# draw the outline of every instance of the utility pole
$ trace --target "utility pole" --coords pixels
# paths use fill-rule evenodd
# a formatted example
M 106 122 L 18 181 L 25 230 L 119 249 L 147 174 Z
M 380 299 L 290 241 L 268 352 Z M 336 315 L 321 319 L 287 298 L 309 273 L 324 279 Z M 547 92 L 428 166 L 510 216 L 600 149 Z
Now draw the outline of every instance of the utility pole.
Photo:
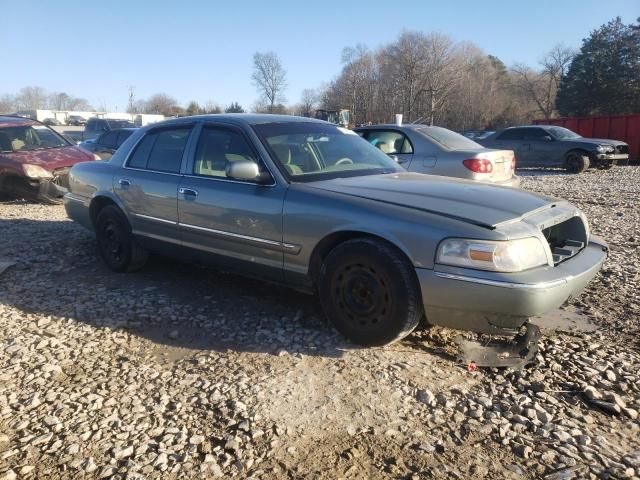
M 134 99 L 135 95 L 134 92 L 135 86 L 129 86 L 128 88 L 129 92 L 129 96 L 128 113 L 134 113 L 133 111 Z

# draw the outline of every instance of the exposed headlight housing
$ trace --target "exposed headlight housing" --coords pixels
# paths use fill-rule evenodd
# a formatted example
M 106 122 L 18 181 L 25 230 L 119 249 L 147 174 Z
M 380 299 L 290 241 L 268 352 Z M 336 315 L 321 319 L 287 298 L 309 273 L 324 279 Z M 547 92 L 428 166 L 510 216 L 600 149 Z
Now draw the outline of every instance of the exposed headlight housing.
M 597 147 L 597 151 L 600 153 L 611 153 L 615 151 L 615 148 L 611 145 L 598 145 Z
M 442 241 L 437 250 L 436 263 L 454 266 L 500 272 L 518 272 L 548 264 L 547 250 L 539 238 L 535 237 L 531 237 L 516 240 L 504 241 L 490 241 L 452 238 Z
M 52 178 L 53 175 L 42 167 L 38 165 L 28 164 L 23 164 L 22 168 L 24 172 L 27 177 L 35 179 L 48 178 Z

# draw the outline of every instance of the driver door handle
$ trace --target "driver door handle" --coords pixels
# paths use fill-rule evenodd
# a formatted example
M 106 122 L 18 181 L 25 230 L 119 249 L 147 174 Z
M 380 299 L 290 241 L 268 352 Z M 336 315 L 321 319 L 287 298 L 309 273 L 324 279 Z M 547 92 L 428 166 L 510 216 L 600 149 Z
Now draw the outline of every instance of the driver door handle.
M 198 195 L 198 191 L 196 189 L 190 188 L 180 187 L 178 191 L 179 191 L 179 193 L 186 196 L 187 195 L 194 196 L 194 197 Z
M 127 179 L 119 179 L 118 184 L 123 187 L 127 187 L 131 185 L 131 182 Z

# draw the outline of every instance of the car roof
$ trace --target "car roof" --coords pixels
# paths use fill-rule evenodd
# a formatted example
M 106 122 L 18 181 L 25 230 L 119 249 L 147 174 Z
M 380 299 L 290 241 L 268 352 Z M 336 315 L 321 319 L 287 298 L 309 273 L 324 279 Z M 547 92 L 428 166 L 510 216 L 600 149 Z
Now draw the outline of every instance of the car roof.
M 267 114 L 250 114 L 242 113 L 230 114 L 212 114 L 181 117 L 165 120 L 161 122 L 150 124 L 156 126 L 160 124 L 164 125 L 171 124 L 179 124 L 193 121 L 194 119 L 202 121 L 210 120 L 223 121 L 240 124 L 248 124 L 252 125 L 272 123 L 298 123 L 307 122 L 323 124 L 327 124 L 328 122 L 308 117 L 302 117 L 289 115 Z
M 0 115 L 0 128 L 5 127 L 15 126 L 36 125 L 41 123 L 29 118 L 12 115 Z
M 376 129 L 381 128 L 398 129 L 417 130 L 436 128 L 445 129 L 445 127 L 437 126 L 432 126 L 424 124 L 403 124 L 399 126 L 393 122 L 389 124 L 384 124 L 368 125 L 355 128 L 354 130 Z

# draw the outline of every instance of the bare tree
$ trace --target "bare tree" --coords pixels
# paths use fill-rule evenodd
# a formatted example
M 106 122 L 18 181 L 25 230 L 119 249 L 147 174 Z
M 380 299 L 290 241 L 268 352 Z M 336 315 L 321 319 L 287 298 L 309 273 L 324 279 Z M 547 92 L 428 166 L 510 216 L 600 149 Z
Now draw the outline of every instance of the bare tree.
M 6 113 L 4 114 L 12 113 L 16 111 L 16 99 L 14 95 L 6 94 L 0 96 L 0 113 Z
M 277 55 L 273 52 L 266 52 L 264 53 L 256 52 L 253 59 L 254 65 L 254 71 L 252 75 L 252 79 L 261 97 L 261 102 L 267 105 L 270 113 L 274 113 L 274 108 L 277 103 L 282 103 L 286 101 L 282 95 L 286 87 L 286 73 Z
M 301 100 L 296 113 L 302 116 L 310 117 L 315 109 L 318 103 L 318 92 L 314 89 L 307 88 L 303 90 L 301 94 Z
M 177 102 L 173 97 L 163 93 L 159 93 L 151 96 L 146 102 L 146 113 L 155 114 L 161 114 L 167 116 L 174 116 L 180 113 L 179 111 L 180 107 L 178 107 Z
M 48 103 L 48 96 L 46 91 L 44 88 L 36 86 L 29 86 L 22 88 L 16 98 L 16 106 L 18 110 L 34 110 L 46 108 Z
M 573 50 L 557 44 L 552 50 L 548 52 L 540 62 L 540 71 L 522 64 L 516 64 L 511 69 L 514 86 L 536 106 L 538 112 L 546 119 L 552 118 L 555 108 L 555 100 L 561 79 L 576 53 Z

